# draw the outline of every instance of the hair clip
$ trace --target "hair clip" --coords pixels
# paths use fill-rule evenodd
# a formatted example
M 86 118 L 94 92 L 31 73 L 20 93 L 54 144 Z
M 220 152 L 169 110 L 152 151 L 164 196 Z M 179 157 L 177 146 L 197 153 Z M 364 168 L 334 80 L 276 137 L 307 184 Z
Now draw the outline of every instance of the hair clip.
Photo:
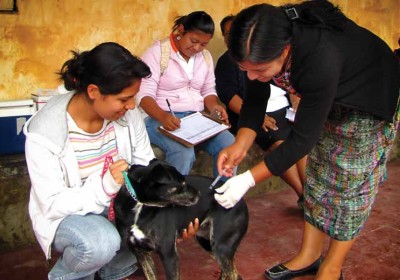
M 287 15 L 290 20 L 294 20 L 299 18 L 298 14 L 295 8 L 293 7 L 285 9 L 285 11 Z

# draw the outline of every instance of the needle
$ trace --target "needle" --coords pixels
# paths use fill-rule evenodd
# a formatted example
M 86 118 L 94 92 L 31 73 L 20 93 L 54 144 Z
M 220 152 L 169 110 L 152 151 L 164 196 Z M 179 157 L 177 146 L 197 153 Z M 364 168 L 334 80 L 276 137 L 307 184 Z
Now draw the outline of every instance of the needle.
M 217 183 L 222 177 L 224 175 L 218 175 L 212 183 L 209 188 L 209 189 L 213 189 Z M 222 173 L 224 174 L 226 172 L 225 169 L 224 169 Z

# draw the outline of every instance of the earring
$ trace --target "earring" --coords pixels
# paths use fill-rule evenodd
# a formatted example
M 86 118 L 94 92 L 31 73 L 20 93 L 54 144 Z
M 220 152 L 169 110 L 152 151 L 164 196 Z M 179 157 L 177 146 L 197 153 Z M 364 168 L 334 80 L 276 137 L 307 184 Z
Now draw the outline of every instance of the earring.
M 178 35 L 176 38 L 178 41 L 182 38 Z

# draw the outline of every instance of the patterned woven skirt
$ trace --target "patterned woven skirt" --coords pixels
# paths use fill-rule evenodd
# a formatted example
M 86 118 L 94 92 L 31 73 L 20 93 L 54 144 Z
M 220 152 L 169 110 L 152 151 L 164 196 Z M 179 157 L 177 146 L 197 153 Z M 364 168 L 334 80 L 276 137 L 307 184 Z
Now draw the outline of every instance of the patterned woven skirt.
M 331 111 L 317 144 L 309 154 L 307 165 L 307 180 L 305 187 L 304 200 L 305 220 L 334 239 L 342 241 L 352 240 L 358 235 L 369 215 L 378 190 L 378 186 L 386 179 L 386 164 L 390 151 L 395 139 L 400 117 L 399 106 L 394 123 L 388 123 L 369 114 L 346 108 L 335 106 Z

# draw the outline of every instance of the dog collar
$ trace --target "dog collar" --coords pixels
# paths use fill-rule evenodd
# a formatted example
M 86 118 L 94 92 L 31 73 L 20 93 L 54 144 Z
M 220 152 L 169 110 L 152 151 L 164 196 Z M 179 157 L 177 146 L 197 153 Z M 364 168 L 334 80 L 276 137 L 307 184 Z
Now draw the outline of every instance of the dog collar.
M 125 182 L 125 185 L 128 191 L 134 200 L 138 201 L 136 193 L 130 181 L 126 171 L 122 171 Z

